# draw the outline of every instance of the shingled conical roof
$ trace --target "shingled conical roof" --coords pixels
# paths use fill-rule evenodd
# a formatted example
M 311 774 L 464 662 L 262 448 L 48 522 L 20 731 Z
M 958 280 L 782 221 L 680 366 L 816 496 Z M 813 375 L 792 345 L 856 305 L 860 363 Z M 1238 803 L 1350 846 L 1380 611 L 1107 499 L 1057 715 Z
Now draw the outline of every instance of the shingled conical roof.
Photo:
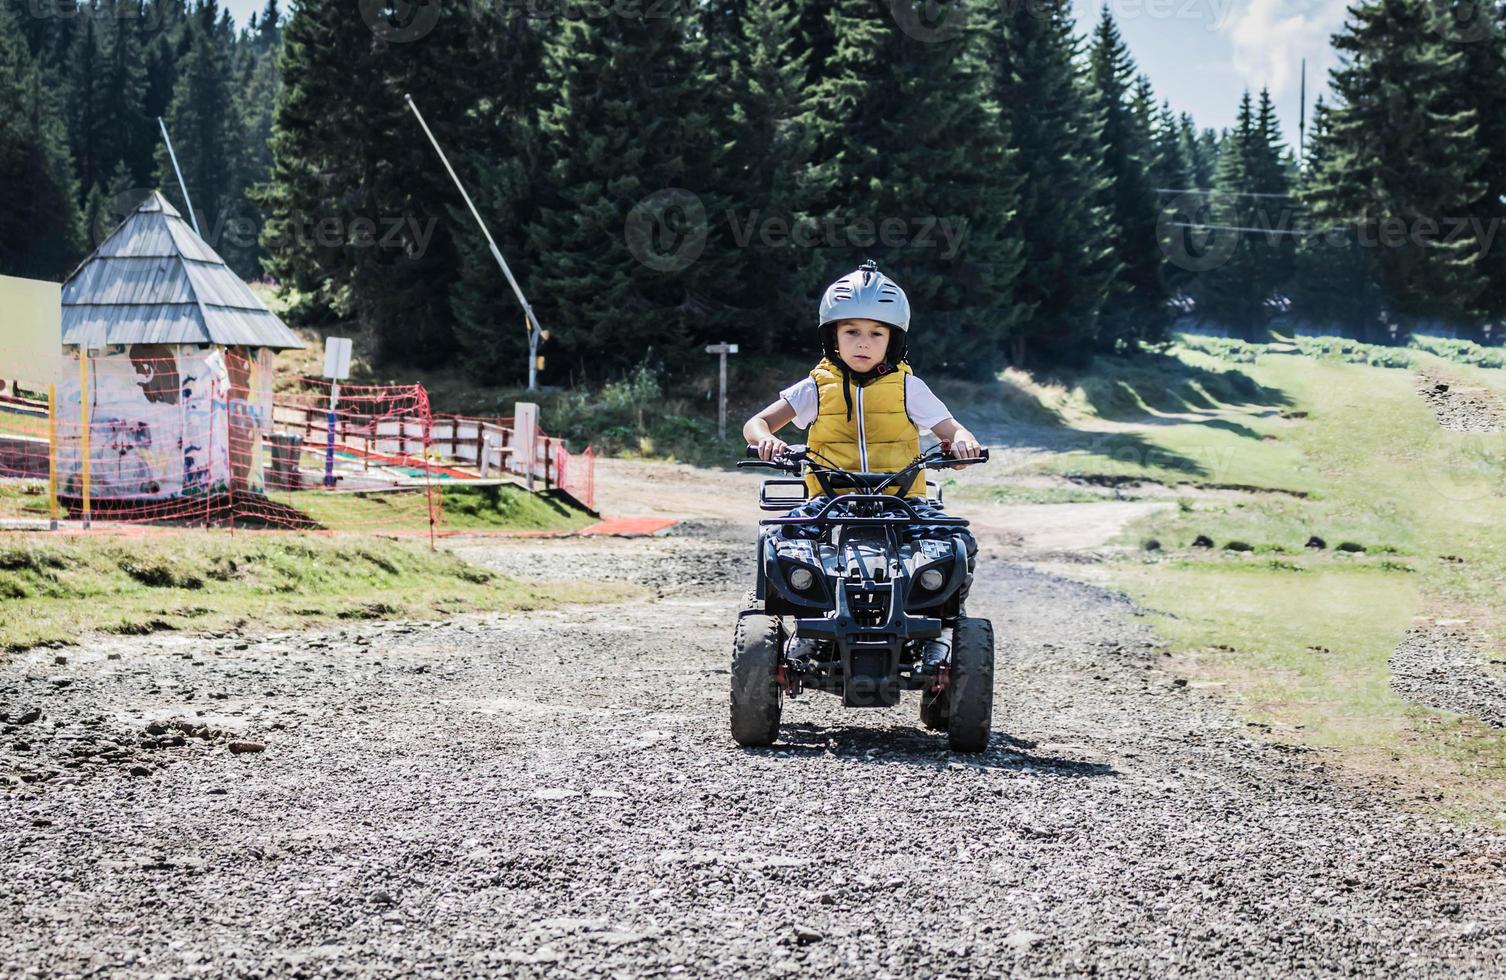
M 218 345 L 300 349 L 304 345 L 225 264 L 159 192 L 153 192 L 64 283 L 62 291 L 62 329 L 64 345 L 211 343 Z

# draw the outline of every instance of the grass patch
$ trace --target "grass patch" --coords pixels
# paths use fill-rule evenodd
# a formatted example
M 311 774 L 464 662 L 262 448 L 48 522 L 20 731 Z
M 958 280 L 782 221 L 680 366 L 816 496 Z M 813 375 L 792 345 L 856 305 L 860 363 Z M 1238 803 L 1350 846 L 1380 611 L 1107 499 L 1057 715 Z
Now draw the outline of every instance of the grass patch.
M 378 618 L 433 618 L 456 611 L 506 611 L 548 608 L 567 601 L 614 601 L 636 594 L 634 586 L 596 583 L 529 584 L 493 573 L 443 551 L 432 552 L 423 544 L 350 536 L 312 536 L 270 532 L 235 536 L 186 531 L 124 541 L 107 537 L 18 534 L 0 541 L 0 648 L 14 650 L 46 643 L 71 643 L 90 630 L 129 635 L 178 629 L 215 630 L 247 621 L 269 629 L 297 628 L 320 620 Z
M 948 501 L 987 502 L 1007 504 L 1053 504 L 1096 503 L 1113 500 L 1112 496 L 1073 487 L 1035 486 L 1015 484 L 958 484 L 945 487 L 945 494 Z
M 1096 358 L 1086 371 L 1020 382 L 1057 421 L 1037 434 L 1056 451 L 1019 471 L 1105 485 L 1132 481 L 1311 492 L 1316 482 L 1301 454 L 1284 441 L 1290 421 L 1281 414 L 1293 406 L 1287 393 L 1244 370 L 1207 353 L 1175 348 L 1173 353 L 1124 358 Z
M 1258 565 L 1210 565 L 1194 561 L 1120 567 L 1115 581 L 1146 609 L 1173 613 L 1154 616 L 1155 628 L 1208 675 L 1229 685 L 1250 718 L 1301 734 L 1300 740 L 1324 747 L 1393 745 L 1406 729 L 1407 705 L 1389 689 L 1388 657 L 1424 601 L 1413 582 L 1368 569 L 1327 568 L 1296 576 Z
M 1309 496 L 1254 494 L 1160 512 L 1127 528 L 1119 543 L 1130 546 L 1154 536 L 1171 555 L 1148 563 L 1138 555 L 1110 566 L 1115 583 L 1147 606 L 1165 612 L 1157 623 L 1194 675 L 1224 686 L 1249 717 L 1285 738 L 1336 750 L 1347 764 L 1416 786 L 1440 784 L 1458 812 L 1498 812 L 1506 802 L 1506 736 L 1465 719 L 1408 704 L 1391 692 L 1388 659 L 1416 614 L 1467 616 L 1485 644 L 1506 645 L 1506 541 L 1499 532 L 1506 515 L 1506 436 L 1445 432 L 1415 390 L 1414 372 L 1368 364 L 1368 351 L 1338 349 L 1321 358 L 1261 355 L 1243 369 L 1263 388 L 1282 393 L 1286 417 L 1225 417 L 1234 424 L 1279 434 L 1279 440 L 1249 440 L 1238 467 L 1278 483 L 1281 461 Z M 1407 352 L 1420 369 L 1439 363 L 1423 350 Z M 1156 444 L 1171 442 L 1176 426 L 1146 436 Z M 1191 544 L 1200 537 L 1218 543 L 1218 550 L 1196 551 Z M 1326 547 L 1305 547 L 1315 537 Z
M 1391 690 L 1388 660 L 1400 637 L 1429 601 L 1414 579 L 1381 569 L 1330 568 L 1299 576 L 1260 566 L 1218 567 L 1191 562 L 1118 567 L 1115 582 L 1152 613 L 1155 629 L 1173 643 L 1180 667 L 1199 681 L 1219 686 L 1253 724 L 1269 727 L 1272 738 L 1335 750 L 1353 772 L 1386 780 L 1411 796 L 1421 796 L 1457 814 L 1495 815 L 1506 805 L 1506 734 L 1465 718 L 1408 704 Z
M 443 531 L 514 530 L 575 530 L 595 524 L 597 518 L 561 498 L 529 493 L 525 488 L 507 485 L 477 487 L 436 483 L 433 490 L 440 502 L 441 520 L 436 529 Z M 370 493 L 352 492 L 330 493 L 312 491 L 279 497 L 331 530 L 362 530 L 383 529 L 416 532 L 428 530 L 428 499 L 423 489 L 408 491 Z

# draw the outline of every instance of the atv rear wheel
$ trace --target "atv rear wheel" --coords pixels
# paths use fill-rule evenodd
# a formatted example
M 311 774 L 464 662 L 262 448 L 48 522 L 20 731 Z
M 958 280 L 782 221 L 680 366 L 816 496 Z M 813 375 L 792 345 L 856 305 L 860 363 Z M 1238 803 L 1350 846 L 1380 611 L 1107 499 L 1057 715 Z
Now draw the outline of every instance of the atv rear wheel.
M 782 708 L 782 691 L 776 679 L 781 647 L 781 630 L 778 618 L 754 613 L 739 615 L 735 636 L 731 677 L 731 728 L 734 741 L 743 746 L 767 746 L 776 741 Z
M 986 749 L 990 735 L 993 697 L 994 649 L 992 625 L 989 620 L 980 618 L 960 618 L 953 632 L 951 675 L 948 689 L 943 693 L 950 709 L 947 728 L 951 748 L 958 752 L 979 752 Z

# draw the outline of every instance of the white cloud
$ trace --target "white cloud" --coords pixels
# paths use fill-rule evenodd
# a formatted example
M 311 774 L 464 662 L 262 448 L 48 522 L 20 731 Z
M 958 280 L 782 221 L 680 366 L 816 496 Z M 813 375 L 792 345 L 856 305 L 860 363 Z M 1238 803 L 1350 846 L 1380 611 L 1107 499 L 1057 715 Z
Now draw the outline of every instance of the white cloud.
M 1220 30 L 1231 40 L 1234 69 L 1252 92 L 1269 86 L 1273 97 L 1295 96 L 1298 86 L 1301 59 L 1308 59 L 1308 99 L 1326 87 L 1327 70 L 1337 63 L 1329 39 L 1343 24 L 1348 0 L 1247 0 L 1220 23 Z

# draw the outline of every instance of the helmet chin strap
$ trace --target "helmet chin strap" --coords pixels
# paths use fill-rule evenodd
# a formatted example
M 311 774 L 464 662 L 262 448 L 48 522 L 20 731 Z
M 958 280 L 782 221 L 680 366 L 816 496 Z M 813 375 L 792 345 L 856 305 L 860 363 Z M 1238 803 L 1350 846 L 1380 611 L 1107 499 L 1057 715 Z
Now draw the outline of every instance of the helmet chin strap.
M 847 420 L 851 421 L 853 406 L 851 385 L 854 380 L 861 386 L 898 369 L 898 364 L 904 361 L 907 347 L 903 334 L 892 338 L 884 359 L 878 365 L 863 372 L 857 372 L 846 364 L 836 349 L 835 330 L 823 329 L 823 352 L 827 359 L 837 366 L 843 377 L 843 391 Z

